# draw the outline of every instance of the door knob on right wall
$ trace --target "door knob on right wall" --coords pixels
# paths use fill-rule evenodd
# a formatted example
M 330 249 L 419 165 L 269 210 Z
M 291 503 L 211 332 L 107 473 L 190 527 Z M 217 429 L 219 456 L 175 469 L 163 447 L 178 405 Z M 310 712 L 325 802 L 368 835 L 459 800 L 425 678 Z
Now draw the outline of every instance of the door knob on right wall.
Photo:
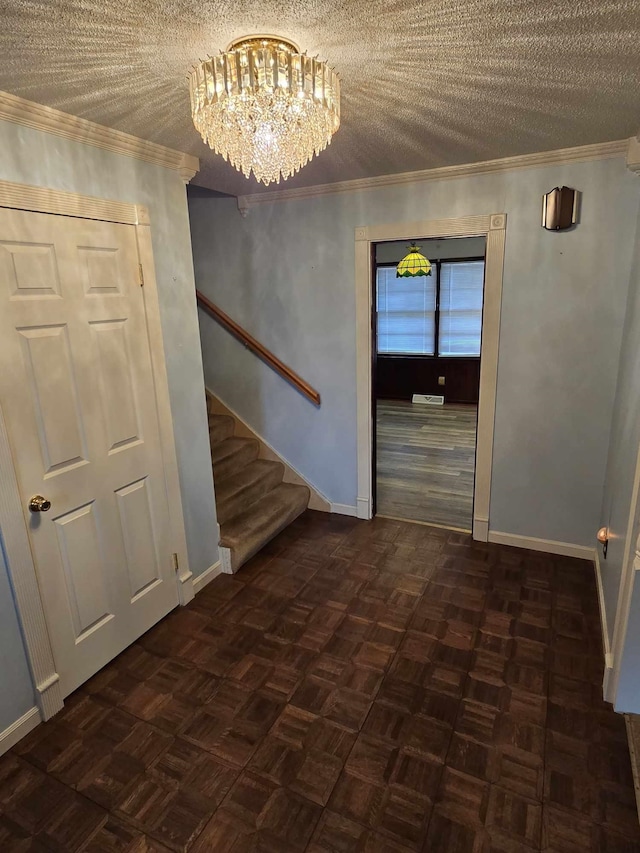
M 598 530 L 597 537 L 598 541 L 603 545 L 603 555 L 604 559 L 606 559 L 608 547 L 608 543 L 609 533 L 607 527 L 603 527 Z

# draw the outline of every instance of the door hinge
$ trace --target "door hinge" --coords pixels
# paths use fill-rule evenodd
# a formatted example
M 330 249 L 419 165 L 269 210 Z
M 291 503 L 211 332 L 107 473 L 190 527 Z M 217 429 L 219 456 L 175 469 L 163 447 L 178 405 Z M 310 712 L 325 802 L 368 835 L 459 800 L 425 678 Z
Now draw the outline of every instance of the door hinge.
M 143 268 L 142 264 L 139 264 L 139 283 L 142 288 L 144 285 L 144 275 Z
M 177 574 L 179 571 L 179 562 L 178 555 L 177 553 L 173 553 L 172 557 L 174 570 Z

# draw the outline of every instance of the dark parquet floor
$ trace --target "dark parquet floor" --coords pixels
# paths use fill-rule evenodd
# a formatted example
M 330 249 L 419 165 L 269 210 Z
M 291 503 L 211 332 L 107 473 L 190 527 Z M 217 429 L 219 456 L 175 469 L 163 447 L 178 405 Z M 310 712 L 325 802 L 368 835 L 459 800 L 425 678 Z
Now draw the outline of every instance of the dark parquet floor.
M 0 852 L 133 853 L 270 851 L 429 853 L 511 853 L 542 850 L 554 853 L 629 853 L 640 850 L 640 834 L 623 719 L 601 701 L 602 655 L 595 586 L 589 563 L 474 542 L 465 535 L 381 518 L 370 523 L 307 512 L 235 576 L 218 576 L 188 607 L 175 611 L 71 697 L 58 717 L 36 729 L 0 761 Z

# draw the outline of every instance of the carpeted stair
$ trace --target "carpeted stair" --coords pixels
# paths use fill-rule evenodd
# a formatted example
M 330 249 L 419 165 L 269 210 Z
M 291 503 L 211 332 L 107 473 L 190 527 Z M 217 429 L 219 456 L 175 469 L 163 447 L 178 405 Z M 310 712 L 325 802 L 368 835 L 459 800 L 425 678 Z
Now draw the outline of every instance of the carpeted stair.
M 259 458 L 260 446 L 257 440 L 234 436 L 235 423 L 232 417 L 213 413 L 208 399 L 210 440 L 218 521 L 220 525 L 220 546 L 229 549 L 231 569 L 235 571 L 307 508 L 310 494 L 308 487 L 283 482 L 284 468 L 282 463 Z

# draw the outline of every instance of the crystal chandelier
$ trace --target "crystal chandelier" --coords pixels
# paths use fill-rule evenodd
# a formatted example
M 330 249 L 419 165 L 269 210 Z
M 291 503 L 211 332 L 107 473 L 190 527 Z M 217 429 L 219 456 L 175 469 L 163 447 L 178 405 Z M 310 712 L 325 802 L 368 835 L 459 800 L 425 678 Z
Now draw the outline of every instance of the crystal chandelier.
M 287 179 L 327 146 L 340 125 L 340 85 L 337 73 L 325 63 L 301 53 L 295 43 L 273 36 L 250 36 L 232 42 L 226 51 L 199 63 L 190 73 L 190 90 L 193 122 L 205 142 L 247 177 L 253 172 L 257 180 L 267 184 Z

